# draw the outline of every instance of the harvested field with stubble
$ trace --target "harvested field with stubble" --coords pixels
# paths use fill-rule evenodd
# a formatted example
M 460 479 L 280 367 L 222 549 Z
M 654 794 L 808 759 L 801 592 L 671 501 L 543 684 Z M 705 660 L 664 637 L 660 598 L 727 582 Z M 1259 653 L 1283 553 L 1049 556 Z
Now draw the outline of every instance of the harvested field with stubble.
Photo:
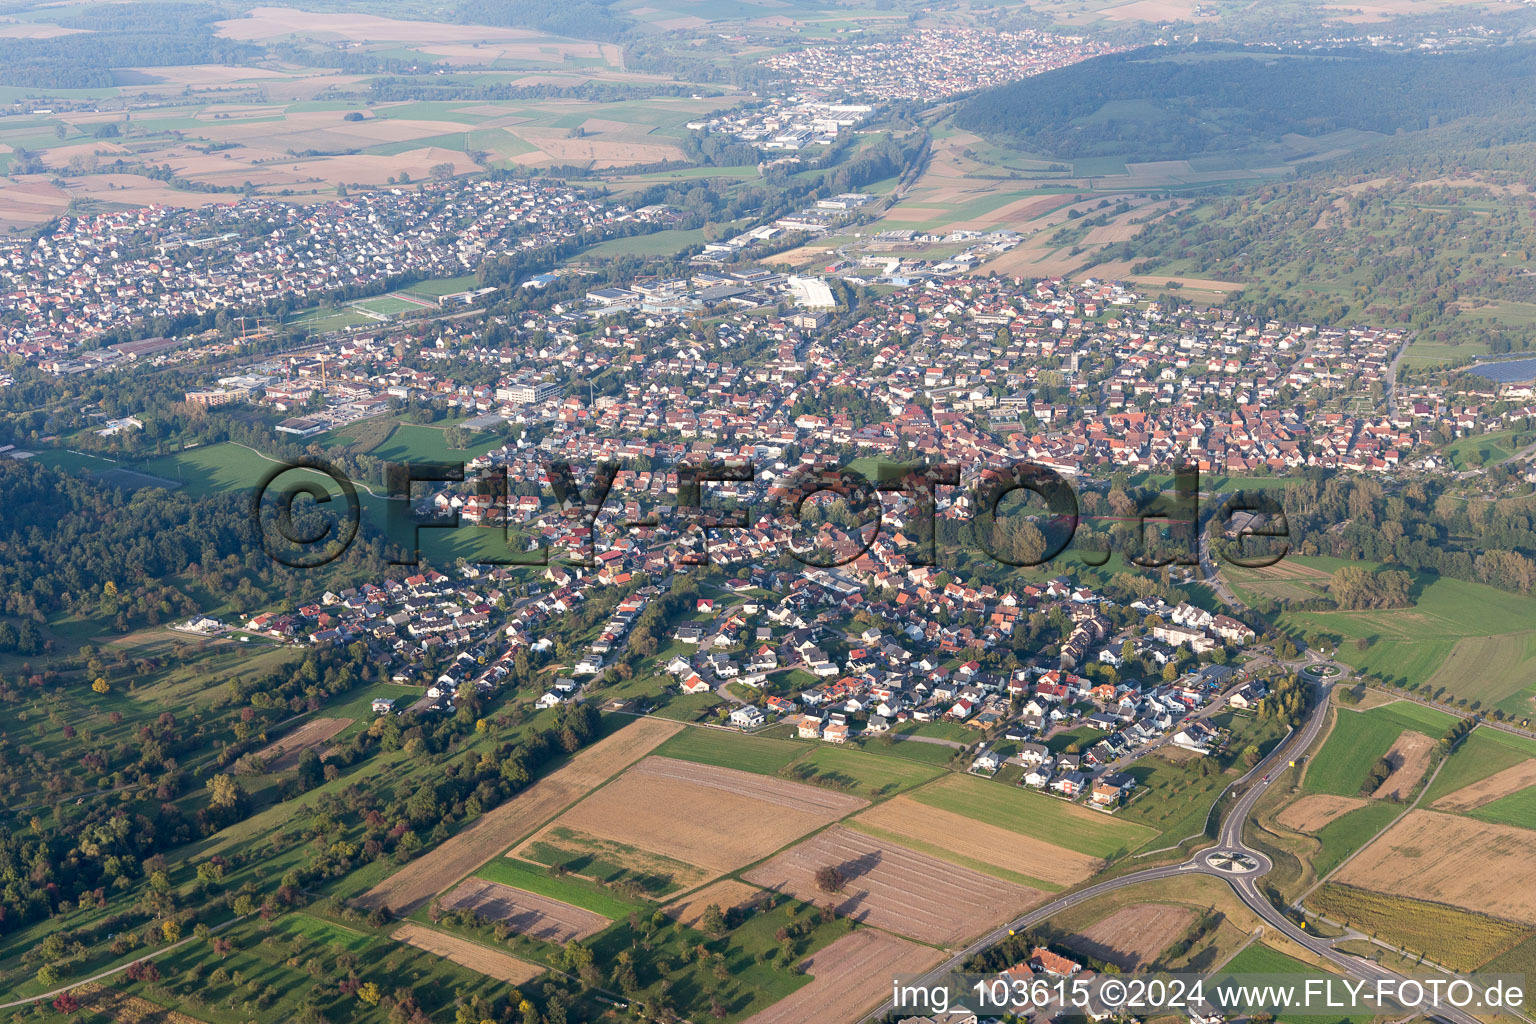
M 1406 799 L 1423 778 L 1429 764 L 1430 756 L 1435 746 L 1435 741 L 1427 735 L 1411 731 L 1404 731 L 1394 743 L 1385 757 L 1395 768 L 1372 794 L 1373 799 Z
M 1536 924 L 1536 886 L 1518 882 L 1536 875 L 1536 833 L 1522 828 L 1479 821 L 1432 811 L 1414 810 L 1369 845 L 1341 870 L 1335 881 L 1382 893 L 1412 893 L 1415 897 L 1528 924 Z
M 263 748 L 254 755 L 258 759 L 268 760 L 267 772 L 279 772 L 294 768 L 303 752 L 322 745 L 354 722 L 351 718 L 317 718 L 304 723 L 300 728 Z
M 1136 970 L 1154 961 L 1160 953 L 1180 938 L 1195 920 L 1195 912 L 1189 907 L 1150 903 L 1124 907 L 1085 929 L 1078 935 L 1068 940 L 1069 944 L 1087 954 L 1114 964 L 1125 970 Z
M 876 806 L 853 819 L 854 826 L 867 825 L 897 837 L 947 851 L 967 860 L 974 861 L 1057 885 L 1067 886 L 1088 878 L 1103 865 L 1100 859 L 1060 847 L 1040 839 L 925 804 L 903 795 Z
M 1282 810 L 1275 816 L 1275 820 L 1285 827 L 1301 833 L 1314 834 L 1339 818 L 1365 805 L 1367 801 L 1363 798 L 1320 794 L 1305 795 Z
M 724 912 L 753 905 L 767 895 L 765 890 L 734 879 L 724 879 L 697 891 L 670 904 L 664 908 L 668 915 L 688 926 L 697 928 L 709 905 L 717 905 Z
M 815 903 L 832 904 L 839 914 L 922 941 L 936 944 L 959 945 L 989 927 L 1039 902 L 1045 895 L 1038 890 L 1016 885 L 841 826 L 833 826 L 743 875 L 750 882 Z M 836 867 L 846 880 L 843 891 L 834 895 L 819 890 L 814 877 L 822 867 Z
M 489 812 L 424 856 L 420 856 L 358 898 L 357 903 L 368 908 L 382 907 L 398 913 L 408 913 L 535 830 L 586 793 L 684 728 L 681 724 L 643 718 L 579 752 L 570 761 Z
M 1463 813 L 1483 806 L 1496 800 L 1536 785 L 1536 759 L 1532 759 L 1502 770 L 1488 777 L 1438 799 L 1432 806 L 1437 809 L 1455 813 Z
M 491 920 L 508 922 L 517 933 L 539 940 L 563 944 L 568 941 L 583 939 L 602 930 L 612 923 L 610 919 L 585 909 L 509 886 L 471 877 L 443 896 L 441 902 L 445 909 L 467 909 Z
M 830 822 L 867 806 L 865 800 L 812 786 L 747 772 L 653 755 L 563 814 L 545 830 L 572 829 L 708 869 L 717 874 L 739 868 Z M 542 832 L 523 845 L 528 848 L 540 842 Z
M 389 937 L 463 966 L 474 972 L 514 985 L 521 985 L 547 972 L 546 968 L 488 948 L 477 943 L 415 924 L 406 923 L 397 928 Z
M 837 940 L 802 963 L 803 969 L 814 977 L 812 981 L 771 1006 L 747 1019 L 743 1024 L 802 1024 L 806 1021 L 853 1020 L 888 995 L 893 974 L 916 974 L 938 962 L 942 955 L 939 951 L 870 929 L 862 929 Z

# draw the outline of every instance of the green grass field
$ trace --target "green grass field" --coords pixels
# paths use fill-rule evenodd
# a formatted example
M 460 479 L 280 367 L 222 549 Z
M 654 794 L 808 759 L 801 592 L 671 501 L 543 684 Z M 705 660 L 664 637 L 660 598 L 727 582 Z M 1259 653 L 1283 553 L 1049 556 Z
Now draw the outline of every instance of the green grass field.
M 1486 726 L 1480 726 L 1464 739 L 1444 765 L 1423 799 L 1426 806 L 1445 796 L 1515 765 L 1531 757 L 1536 757 L 1536 741 L 1531 740 Z
M 913 791 L 910 795 L 922 803 L 1043 840 L 1091 856 L 1109 859 L 1134 851 L 1158 836 L 1155 829 L 1091 811 L 1036 792 L 963 775 L 952 775 L 938 782 Z
M 1528 717 L 1536 712 L 1532 699 L 1536 694 L 1536 631 L 1469 637 L 1457 640 L 1441 665 L 1427 681 L 1431 692 L 1444 689 L 1449 695 L 1497 708 L 1517 717 Z
M 804 745 L 791 741 L 728 733 L 704 728 L 686 728 L 655 749 L 654 754 L 715 766 L 733 768 L 771 776 L 807 751 Z
M 1343 637 L 1337 657 L 1357 669 L 1395 682 L 1418 684 L 1435 678 L 1461 640 L 1516 635 L 1521 639 L 1502 644 L 1490 679 L 1477 672 L 1460 671 L 1435 681 L 1453 695 L 1493 702 L 1526 701 L 1525 715 L 1534 710 L 1521 692 L 1536 694 L 1536 686 L 1527 686 L 1536 650 L 1527 640 L 1536 622 L 1536 599 L 1457 579 L 1424 576 L 1413 607 L 1397 609 L 1281 613 L 1279 625 L 1305 633 L 1318 632 Z M 1281 564 L 1293 575 L 1292 565 L 1313 573 L 1305 578 L 1277 578 L 1250 571 L 1230 573 L 1231 582 L 1241 598 L 1317 596 L 1329 573 L 1346 564 L 1374 570 L 1376 563 L 1293 556 Z M 1490 654 L 1489 647 L 1469 647 L 1461 664 L 1477 664 L 1474 656 Z
M 1336 721 L 1328 738 L 1309 764 L 1302 787 L 1305 792 L 1352 796 L 1358 796 L 1372 766 L 1386 754 L 1404 730 L 1424 732 L 1436 740 L 1456 720 L 1453 716 L 1406 701 L 1363 712 L 1335 709 Z
M 813 748 L 803 757 L 795 761 L 780 773 L 786 777 L 837 789 L 867 798 L 883 798 L 930 781 L 943 774 L 943 769 L 918 762 L 851 749 L 822 745 Z
M 1322 848 L 1311 860 L 1317 877 L 1324 877 L 1348 857 L 1368 843 L 1403 812 L 1403 806 L 1387 801 L 1373 800 L 1331 822 L 1315 834 Z
M 1536 786 L 1531 786 L 1493 801 L 1469 812 L 1470 816 L 1485 821 L 1536 830 Z
M 497 857 L 476 871 L 474 877 L 502 884 L 586 909 L 613 920 L 623 919 L 631 912 L 641 908 L 642 904 L 596 884 L 571 876 L 554 875 L 542 868 L 514 858 Z

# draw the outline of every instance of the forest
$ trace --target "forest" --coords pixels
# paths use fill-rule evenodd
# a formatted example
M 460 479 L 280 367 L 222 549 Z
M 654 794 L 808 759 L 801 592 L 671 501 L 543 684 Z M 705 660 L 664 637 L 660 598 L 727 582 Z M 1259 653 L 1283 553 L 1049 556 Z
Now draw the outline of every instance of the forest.
M 1352 50 L 1324 56 L 1199 45 L 1172 54 L 1164 47 L 1109 55 L 983 92 L 959 108 L 954 123 L 966 130 L 1007 136 L 1021 148 L 1065 159 L 1111 154 L 1140 159 L 1166 159 L 1242 149 L 1292 133 L 1313 136 L 1346 128 L 1386 134 L 1418 130 L 1459 118 L 1529 107 L 1536 92 L 1536 48 L 1518 46 L 1442 54 L 1366 53 Z

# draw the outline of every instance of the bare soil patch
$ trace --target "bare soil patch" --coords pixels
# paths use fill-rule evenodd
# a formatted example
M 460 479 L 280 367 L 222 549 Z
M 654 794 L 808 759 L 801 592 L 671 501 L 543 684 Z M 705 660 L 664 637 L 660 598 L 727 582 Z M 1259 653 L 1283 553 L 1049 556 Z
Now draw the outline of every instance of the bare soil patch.
M 812 902 L 832 905 L 839 914 L 928 943 L 957 946 L 990 926 L 1034 904 L 1044 896 L 1039 891 L 1000 880 L 885 841 L 875 839 L 841 826 L 833 826 L 745 874 L 747 881 Z M 830 894 L 819 889 L 814 878 L 822 867 L 835 867 L 846 880 L 842 892 Z
M 563 944 L 574 939 L 581 939 L 600 931 L 611 923 L 610 919 L 585 909 L 498 883 L 470 877 L 442 898 L 442 906 L 451 909 L 468 909 L 492 920 L 507 921 L 517 933 L 536 939 Z
M 1069 940 L 1069 944 L 1092 956 L 1115 964 L 1125 970 L 1135 970 L 1155 960 L 1158 955 L 1181 937 L 1195 919 L 1195 912 L 1188 907 L 1151 903 L 1128 906 L 1116 911 Z
M 900 796 L 876 806 L 858 816 L 854 821 L 876 827 L 899 837 L 938 847 L 965 858 L 1056 884 L 1071 885 L 1089 877 L 1101 866 L 1102 861 L 1091 856 L 1062 848 L 1036 837 L 1022 834 Z
M 1431 811 L 1415 809 L 1344 866 L 1336 881 L 1380 892 L 1405 894 L 1527 924 L 1536 924 L 1536 887 L 1527 883 L 1536 871 L 1536 848 L 1529 830 Z
M 347 718 L 316 718 L 304 723 L 300 728 L 272 743 L 256 753 L 255 757 L 268 761 L 267 771 L 280 772 L 296 767 L 300 757 L 305 750 L 320 746 L 352 724 L 354 720 Z
M 570 762 L 539 780 L 427 854 L 416 859 L 362 895 L 357 902 L 366 908 L 384 907 L 399 913 L 409 913 L 453 882 L 476 869 L 534 831 L 608 777 L 628 766 L 683 728 L 681 724 L 643 718 L 579 752 Z
M 1422 780 L 1429 764 L 1430 755 L 1436 742 L 1427 735 L 1411 731 L 1404 731 L 1399 737 L 1385 756 L 1388 762 L 1394 766 L 1394 770 L 1371 795 L 1376 799 L 1406 799 L 1416 785 Z
M 545 968 L 483 946 L 468 940 L 408 922 L 396 929 L 389 937 L 451 961 L 478 973 L 514 985 L 521 985 L 545 973 Z
M 562 815 L 549 829 L 566 828 L 629 845 L 719 873 L 741 867 L 827 823 L 868 805 L 864 800 L 799 783 L 735 770 L 651 756 Z M 541 841 L 542 832 L 524 844 L 524 848 Z
M 1367 801 L 1363 798 L 1320 794 L 1312 794 L 1303 797 L 1279 812 L 1275 818 L 1278 823 L 1297 832 L 1313 834 L 1344 815 L 1365 805 Z
M 1433 805 L 1437 809 L 1453 812 L 1467 812 L 1536 784 L 1536 759 L 1522 762 L 1438 799 Z
M 669 904 L 665 909 L 670 916 L 688 926 L 697 928 L 708 906 L 717 904 L 723 912 L 750 906 L 761 900 L 766 894 L 765 890 L 734 879 L 724 879 Z
M 862 929 L 836 940 L 800 965 L 814 980 L 770 1007 L 748 1018 L 745 1024 L 802 1024 L 807 1021 L 854 1020 L 888 994 L 893 974 L 916 974 L 937 963 L 942 955 L 939 951 L 870 929 Z

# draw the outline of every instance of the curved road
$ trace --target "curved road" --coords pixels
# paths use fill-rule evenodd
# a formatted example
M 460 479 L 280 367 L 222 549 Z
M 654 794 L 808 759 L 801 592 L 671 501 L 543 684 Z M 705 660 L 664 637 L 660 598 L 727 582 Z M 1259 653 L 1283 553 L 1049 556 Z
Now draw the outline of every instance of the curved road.
M 1371 982 L 1399 976 L 1379 965 L 1335 950 L 1331 941 L 1301 929 L 1270 903 L 1258 888 L 1258 880 L 1273 867 L 1268 857 L 1244 845 L 1243 830 L 1254 808 L 1288 762 L 1301 756 L 1319 735 L 1328 716 L 1328 685 L 1318 685 L 1318 699 L 1308 719 L 1244 777 L 1234 782 L 1227 792 L 1258 777 L 1229 810 L 1220 828 L 1217 845 L 1200 851 L 1184 863 L 1151 868 L 1107 880 L 1073 892 L 1001 926 L 921 976 L 916 985 L 938 985 L 970 957 L 1005 940 L 1012 932 L 1028 929 L 1078 904 L 1117 889 L 1188 873 L 1208 874 L 1226 880 L 1241 900 L 1267 924 L 1353 978 Z M 1211 862 L 1224 854 L 1240 854 L 1257 866 L 1245 871 L 1223 870 Z M 1447 1008 L 1430 1016 L 1451 1024 L 1480 1024 L 1470 1013 Z M 888 1001 L 863 1020 L 879 1021 L 896 1008 Z

